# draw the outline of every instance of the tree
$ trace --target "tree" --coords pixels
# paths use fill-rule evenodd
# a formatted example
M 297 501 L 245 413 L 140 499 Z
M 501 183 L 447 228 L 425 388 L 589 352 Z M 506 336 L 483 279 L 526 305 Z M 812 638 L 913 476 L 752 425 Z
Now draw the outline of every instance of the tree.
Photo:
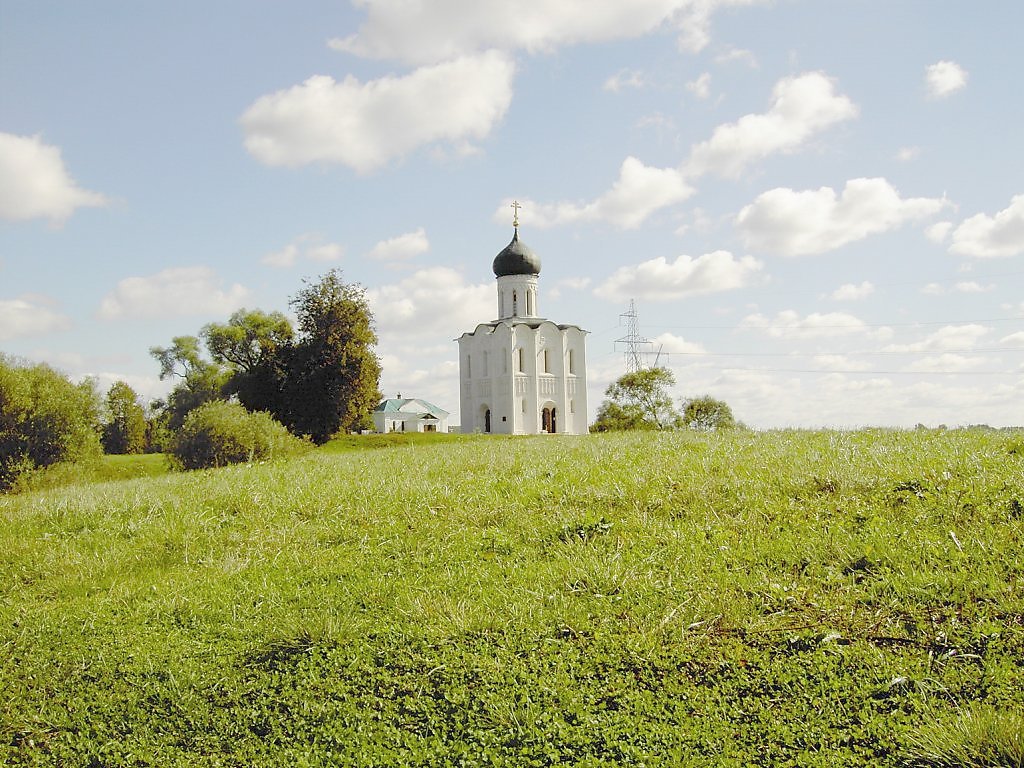
M 10 489 L 22 475 L 59 463 L 81 461 L 97 457 L 100 452 L 98 429 L 99 425 L 99 400 L 92 380 L 76 384 L 46 365 L 17 364 L 0 355 L 0 492 Z
M 109 454 L 135 454 L 145 452 L 147 444 L 147 424 L 144 411 L 138 401 L 136 392 L 125 382 L 117 381 L 109 389 L 106 399 L 106 407 L 108 422 L 104 425 L 102 433 L 102 442 L 105 452 Z
M 683 409 L 682 422 L 686 428 L 703 431 L 711 431 L 736 427 L 736 422 L 730 407 L 723 401 L 705 395 L 683 401 Z
M 675 384 L 675 377 L 669 369 L 658 367 L 626 373 L 610 385 L 605 392 L 607 399 L 601 403 L 593 429 L 599 431 L 648 429 L 655 430 L 676 428 L 681 418 L 674 407 L 667 389 Z
M 226 324 L 210 323 L 202 329 L 201 335 L 214 362 L 227 366 L 231 372 L 224 389 L 227 394 L 235 395 L 248 410 L 278 412 L 282 410 L 281 396 L 287 376 L 285 365 L 294 336 L 294 331 L 288 319 L 280 312 L 265 313 L 260 310 L 240 309 L 234 313 Z
M 173 377 L 181 379 L 164 402 L 157 401 L 153 405 L 162 410 L 167 427 L 173 431 L 179 428 L 190 411 L 203 404 L 224 397 L 224 388 L 231 373 L 222 366 L 203 359 L 198 337 L 193 336 L 180 336 L 172 339 L 172 347 L 152 347 L 149 352 L 161 365 L 160 380 Z
M 315 443 L 322 444 L 338 432 L 362 428 L 369 425 L 370 411 L 382 398 L 378 387 L 381 368 L 372 346 L 378 341 L 372 325 L 372 316 L 362 286 L 344 283 L 338 270 L 331 270 L 316 283 L 308 284 L 290 302 L 296 313 L 300 338 L 290 349 L 286 367 L 285 406 L 278 416 L 294 434 L 309 436 Z

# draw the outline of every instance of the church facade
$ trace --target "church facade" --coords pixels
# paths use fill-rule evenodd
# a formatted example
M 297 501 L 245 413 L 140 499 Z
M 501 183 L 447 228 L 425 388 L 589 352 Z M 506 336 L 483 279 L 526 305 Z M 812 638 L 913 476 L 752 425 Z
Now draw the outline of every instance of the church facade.
M 497 291 L 497 319 L 480 325 L 459 337 L 461 431 L 506 434 L 584 434 L 588 432 L 585 331 L 575 325 L 557 324 L 540 316 L 538 305 L 538 287 L 540 260 L 519 238 L 517 220 L 513 240 L 493 260 Z

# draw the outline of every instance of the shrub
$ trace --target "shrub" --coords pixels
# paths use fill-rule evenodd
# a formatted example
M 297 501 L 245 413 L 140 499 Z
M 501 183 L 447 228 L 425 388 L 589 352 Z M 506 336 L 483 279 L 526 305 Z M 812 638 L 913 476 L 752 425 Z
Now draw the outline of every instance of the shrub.
M 83 461 L 99 456 L 99 399 L 91 381 L 76 384 L 46 365 L 18 365 L 0 355 L 0 491 L 10 490 L 22 478 L 36 470 L 57 464 Z
M 241 404 L 215 401 L 202 405 L 189 413 L 172 443 L 172 462 L 180 468 L 188 470 L 225 466 L 229 464 L 265 460 L 301 452 L 308 444 L 289 434 L 285 427 L 264 412 L 249 413 Z

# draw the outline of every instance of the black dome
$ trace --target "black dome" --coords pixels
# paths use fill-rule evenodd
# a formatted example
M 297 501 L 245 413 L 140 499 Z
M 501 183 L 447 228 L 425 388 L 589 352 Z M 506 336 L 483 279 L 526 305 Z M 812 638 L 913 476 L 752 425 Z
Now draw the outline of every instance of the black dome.
M 492 267 L 496 277 L 515 275 L 538 275 L 541 267 L 540 259 L 529 247 L 519 241 L 518 229 L 516 229 L 513 239 L 494 259 Z

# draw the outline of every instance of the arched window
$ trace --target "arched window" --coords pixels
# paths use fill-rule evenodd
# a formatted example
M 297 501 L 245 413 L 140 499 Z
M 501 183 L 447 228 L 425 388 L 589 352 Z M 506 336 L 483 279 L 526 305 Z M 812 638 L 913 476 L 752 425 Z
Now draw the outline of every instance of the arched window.
M 514 290 L 512 294 L 512 316 L 517 316 L 517 292 Z

